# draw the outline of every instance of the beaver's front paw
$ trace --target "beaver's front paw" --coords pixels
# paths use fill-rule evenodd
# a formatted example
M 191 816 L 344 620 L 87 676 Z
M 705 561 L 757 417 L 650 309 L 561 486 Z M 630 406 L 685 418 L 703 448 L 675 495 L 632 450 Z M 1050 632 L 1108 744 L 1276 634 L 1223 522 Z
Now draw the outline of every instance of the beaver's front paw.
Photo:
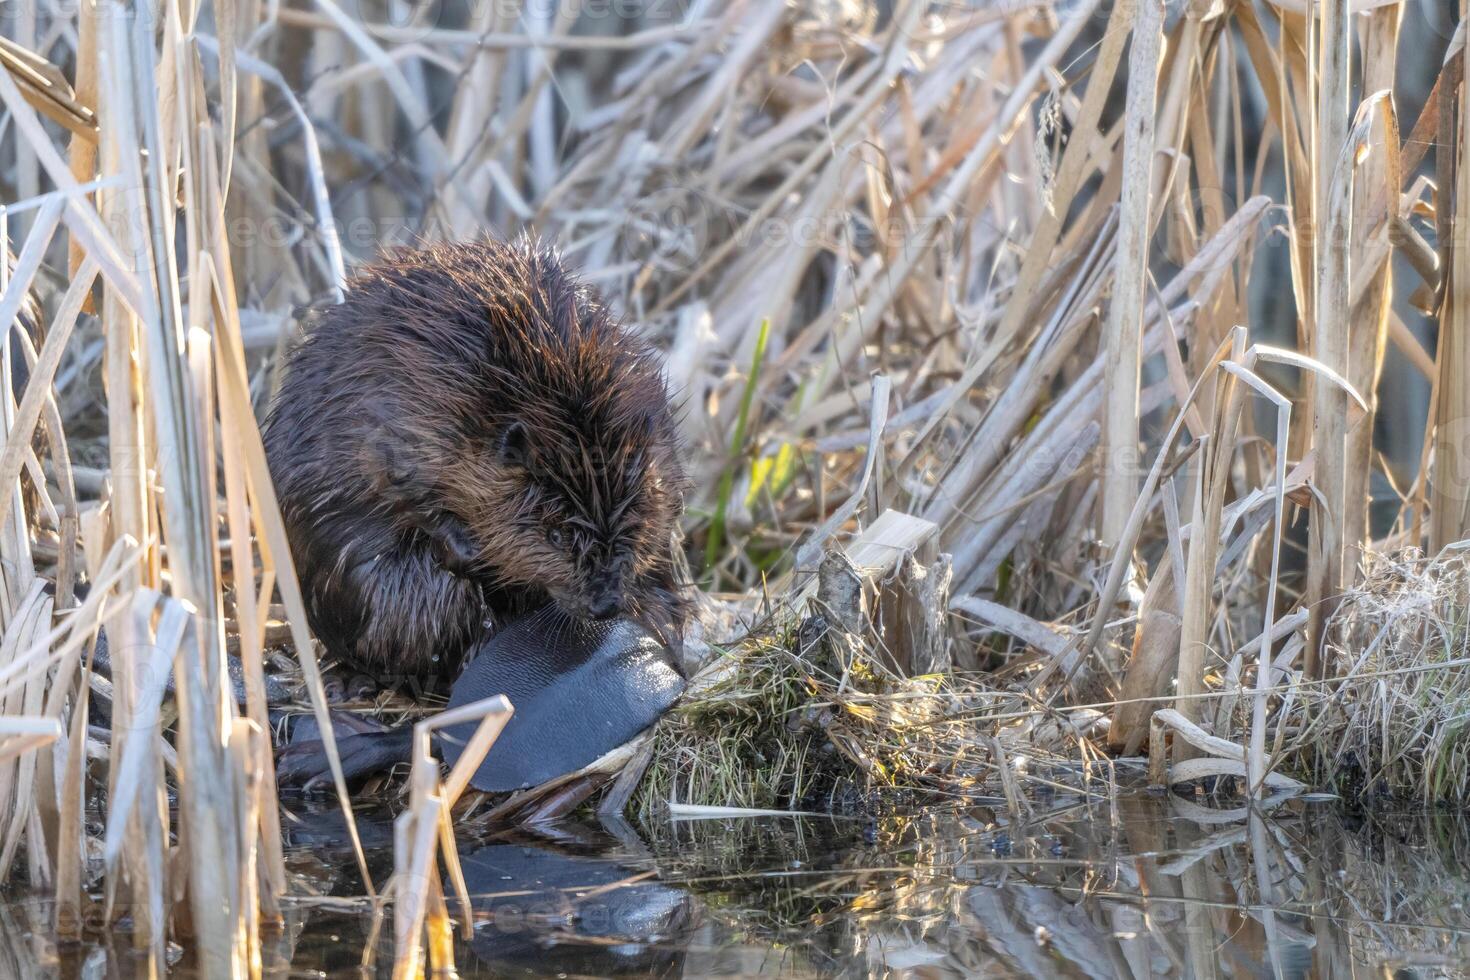
M 480 548 L 466 526 L 456 518 L 442 514 L 426 529 L 433 543 L 438 560 L 445 569 L 458 576 L 468 577 L 479 567 Z
M 350 783 L 370 775 L 388 770 L 398 763 L 411 761 L 412 729 L 405 728 L 341 737 L 336 740 L 344 779 Z M 282 787 L 298 786 L 306 793 L 329 791 L 333 785 L 330 764 L 323 742 L 310 740 L 289 745 L 280 751 L 276 761 L 278 782 Z

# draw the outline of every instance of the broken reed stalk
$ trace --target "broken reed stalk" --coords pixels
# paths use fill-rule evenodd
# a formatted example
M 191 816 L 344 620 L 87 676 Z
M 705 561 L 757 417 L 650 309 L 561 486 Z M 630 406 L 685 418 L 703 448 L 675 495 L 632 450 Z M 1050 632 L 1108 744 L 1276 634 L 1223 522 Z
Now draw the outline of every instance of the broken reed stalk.
M 1329 369 L 1347 376 L 1351 314 L 1351 260 L 1352 250 L 1353 158 L 1349 148 L 1351 23 L 1348 0 L 1326 0 L 1321 5 L 1317 90 L 1318 132 L 1314 172 L 1318 229 L 1315 250 L 1318 265 L 1312 354 Z M 1324 627 L 1343 584 L 1345 551 L 1344 526 L 1347 481 L 1346 432 L 1346 399 L 1337 388 L 1309 382 L 1313 412 L 1313 444 L 1317 450 L 1316 482 L 1324 504 L 1310 524 L 1306 602 L 1310 611 L 1306 676 L 1314 678 L 1320 675 L 1319 655 Z
M 1113 289 L 1104 335 L 1104 410 L 1101 538 L 1108 547 L 1118 549 L 1137 496 L 1139 466 L 1139 388 L 1144 297 L 1148 276 L 1149 243 L 1152 236 L 1151 205 L 1154 198 L 1155 114 L 1163 19 L 1162 0 L 1128 0 L 1135 12 L 1128 78 L 1123 140 L 1124 146 L 1117 257 Z
M 515 711 L 506 697 L 499 695 L 440 713 L 417 723 L 414 727 L 409 806 L 394 822 L 395 858 L 394 891 L 395 939 L 394 980 L 417 980 L 425 975 L 424 962 L 426 953 L 433 976 L 454 974 L 452 930 L 438 862 L 442 860 L 461 910 L 463 938 L 469 939 L 472 933 L 470 898 L 460 866 L 451 811 Z M 439 763 L 432 753 L 431 743 L 436 731 L 472 722 L 479 722 L 448 775 L 441 779 Z
M 1236 385 L 1233 377 L 1223 378 L 1215 385 L 1213 422 L 1206 446 L 1189 461 L 1193 481 L 1191 535 L 1185 566 L 1175 710 L 1192 723 L 1198 723 L 1203 709 L 1199 696 L 1205 691 L 1205 657 L 1213 609 L 1212 600 L 1222 515 L 1231 464 L 1235 451 L 1240 405 L 1234 396 Z M 1230 360 L 1240 360 L 1245 354 L 1245 331 L 1238 329 L 1232 333 Z M 1194 753 L 1186 741 L 1175 744 L 1175 763 L 1191 758 Z
M 1458 115 L 1455 146 L 1440 149 L 1453 160 L 1453 209 L 1447 225 L 1452 237 L 1440 247 L 1448 253 L 1447 278 L 1440 315 L 1441 335 L 1436 359 L 1434 457 L 1431 486 L 1429 538 L 1431 550 L 1438 551 L 1452 543 L 1470 537 L 1470 455 L 1465 434 L 1470 430 L 1470 99 L 1463 82 L 1457 87 Z M 1460 55 L 1470 69 L 1470 43 Z
M 195 615 L 175 658 L 180 713 L 179 740 L 182 765 L 179 785 L 192 914 L 190 924 L 196 935 L 238 937 L 240 869 L 232 858 L 240 852 L 240 812 L 231 806 L 233 782 L 227 755 L 227 718 L 222 620 L 217 577 L 213 482 L 212 419 L 204 429 L 210 379 L 197 373 L 199 362 L 187 346 L 198 341 L 184 334 L 175 247 L 174 174 L 163 163 L 174 159 L 165 147 L 156 84 L 155 25 L 150 14 L 136 10 L 129 16 L 115 5 L 105 13 L 103 34 L 111 89 L 125 105 L 131 125 L 123 129 L 122 154 L 136 159 L 147 153 L 147 164 L 139 168 L 142 185 L 132 201 L 138 218 L 129 230 L 148 233 L 131 241 L 131 253 L 152 264 L 140 277 L 148 298 L 141 326 L 154 444 L 161 457 L 179 461 L 160 470 L 166 504 L 161 510 L 173 593 Z M 240 968 L 244 951 L 238 942 L 204 944 L 200 951 L 205 971 L 220 977 Z M 165 28 L 165 45 L 171 45 L 176 34 Z M 205 854 L 226 856 L 221 862 L 204 859 Z
M 1348 333 L 1345 376 L 1374 409 L 1347 426 L 1345 454 L 1346 478 L 1343 523 L 1344 567 L 1349 587 L 1355 583 L 1371 537 L 1370 506 L 1372 497 L 1373 429 L 1378 407 L 1377 388 L 1382 372 L 1391 322 L 1398 319 L 1393 307 L 1394 278 L 1392 269 L 1395 229 L 1409 231 L 1402 237 L 1404 256 L 1421 277 L 1436 278 L 1431 252 L 1413 228 L 1392 210 L 1390 203 L 1401 195 L 1403 184 L 1402 144 L 1393 93 L 1398 67 L 1397 53 L 1403 9 L 1390 6 L 1368 12 L 1362 34 L 1362 101 L 1357 110 L 1354 145 L 1370 140 L 1382 150 L 1354 163 L 1354 192 L 1350 226 L 1360 230 L 1351 237 L 1352 323 L 1359 325 Z M 1410 334 L 1400 348 L 1410 359 L 1424 360 L 1417 340 Z M 1361 141 L 1356 136 L 1367 113 L 1369 132 Z
M 208 180 L 219 173 L 204 105 L 190 93 L 203 90 L 173 7 L 163 30 L 163 66 L 155 62 L 157 35 L 151 19 L 105 5 L 82 15 L 102 70 L 85 70 L 106 80 L 101 108 L 102 154 L 73 153 L 73 164 L 95 158 L 107 178 L 98 197 L 107 226 L 92 211 L 8 74 L 0 73 L 0 97 L 60 192 L 42 200 L 34 243 L 44 244 L 62 213 L 81 262 L 18 408 L 8 415 L 7 448 L 0 470 L 20 472 L 17 452 L 47 405 L 46 390 L 93 277 L 103 274 L 112 487 L 105 529 L 94 520 L 88 533 L 93 592 L 75 619 L 92 630 L 110 589 L 121 584 L 122 597 L 106 621 L 113 671 L 111 798 L 115 806 L 108 825 L 107 916 L 130 915 L 134 942 L 162 961 L 169 886 L 165 877 L 169 814 L 164 796 L 158 706 L 171 665 L 179 684 L 180 839 L 193 914 L 174 921 L 210 941 L 199 944 L 200 967 L 212 975 L 239 975 L 258 962 L 258 906 L 273 917 L 284 883 L 259 660 L 260 622 L 244 643 L 252 724 L 240 724 L 225 684 L 213 430 L 216 411 L 214 350 L 240 349 L 231 275 L 215 275 L 208 248 L 221 252 L 224 189 Z M 224 498 L 237 550 L 272 508 L 247 381 L 241 380 L 219 413 L 231 446 L 254 449 L 252 500 L 229 457 Z M 75 936 L 80 914 L 78 864 L 69 852 L 57 857 L 58 930 Z M 69 766 L 56 813 L 65 825 L 78 826 L 82 772 Z M 35 264 L 23 248 L 19 276 L 0 300 L 7 323 L 27 293 Z M 149 542 L 145 562 L 101 560 L 108 538 Z M 181 161 L 186 208 L 180 216 L 173 206 L 174 160 Z M 188 324 L 182 318 L 179 272 L 186 267 L 192 287 Z M 156 623 L 150 616 L 165 574 L 173 597 Z M 78 762 L 85 754 L 78 712 L 68 748 Z M 52 701 L 59 716 L 69 681 L 58 673 Z M 270 555 L 261 549 L 266 598 L 275 581 Z M 187 252 L 175 256 L 175 222 L 183 217 Z M 161 518 L 168 558 L 157 549 L 153 514 Z M 294 626 L 303 645 L 307 637 L 297 598 Z M 165 493 L 158 497 L 148 478 L 152 461 Z M 253 591 L 237 580 L 235 596 L 256 603 Z M 7 561 L 18 559 L 25 545 L 6 542 Z M 233 568 L 251 570 L 255 562 L 245 553 Z M 44 868 L 32 867 L 32 881 L 45 883 Z M 251 626 L 253 616 L 237 610 L 235 620 Z M 64 647 L 76 659 L 80 635 Z M 58 460 L 57 473 L 70 473 L 69 461 Z M 58 427 L 50 446 L 65 447 Z M 130 604 L 133 593 L 154 598 Z

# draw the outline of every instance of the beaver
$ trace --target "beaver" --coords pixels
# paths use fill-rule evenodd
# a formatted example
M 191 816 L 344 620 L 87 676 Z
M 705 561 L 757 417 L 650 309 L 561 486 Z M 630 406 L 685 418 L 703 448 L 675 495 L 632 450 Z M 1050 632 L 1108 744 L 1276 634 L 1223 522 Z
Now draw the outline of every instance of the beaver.
M 686 484 L 667 384 L 656 349 L 622 324 L 595 292 L 566 269 L 557 252 L 526 237 L 510 242 L 487 240 L 391 250 L 351 279 L 342 302 L 318 312 L 291 353 L 265 426 L 266 452 L 312 628 L 331 656 L 370 675 L 452 675 L 472 644 L 520 613 L 549 605 L 578 620 L 630 619 L 662 639 L 677 640 L 686 614 L 674 558 Z

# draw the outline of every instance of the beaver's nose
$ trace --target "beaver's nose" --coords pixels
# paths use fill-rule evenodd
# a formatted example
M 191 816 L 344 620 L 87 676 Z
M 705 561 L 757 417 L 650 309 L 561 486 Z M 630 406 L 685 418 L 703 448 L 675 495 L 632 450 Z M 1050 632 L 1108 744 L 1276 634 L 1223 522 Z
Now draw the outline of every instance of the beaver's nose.
M 605 594 L 593 600 L 588 607 L 588 613 L 591 618 L 599 620 L 610 619 L 620 611 L 620 604 L 616 595 Z

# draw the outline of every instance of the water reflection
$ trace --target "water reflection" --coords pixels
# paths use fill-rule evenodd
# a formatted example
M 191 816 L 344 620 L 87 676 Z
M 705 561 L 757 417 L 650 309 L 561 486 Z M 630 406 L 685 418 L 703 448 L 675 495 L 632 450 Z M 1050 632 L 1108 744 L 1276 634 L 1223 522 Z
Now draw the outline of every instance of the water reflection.
M 688 890 L 659 882 L 653 869 L 640 872 L 625 861 L 522 844 L 491 844 L 463 858 L 464 875 L 479 918 L 485 918 L 468 945 L 475 964 L 502 970 L 517 968 L 526 971 L 593 975 L 680 976 L 698 901 Z
M 987 808 L 862 820 L 803 818 L 678 822 L 637 833 L 625 824 L 570 824 L 532 834 L 501 835 L 462 847 L 463 865 L 473 901 L 474 932 L 455 949 L 461 976 L 867 976 L 1252 977 L 1459 976 L 1470 957 L 1470 820 L 1453 813 L 1351 815 L 1334 803 L 1293 801 L 1263 816 L 1213 809 L 1185 799 L 1125 796 L 1113 801 L 1048 801 L 1048 809 L 1017 820 Z M 267 947 L 267 975 L 388 976 L 392 928 L 346 897 L 359 893 L 338 818 L 329 811 L 302 814 L 290 825 L 291 865 L 299 891 L 287 930 Z M 46 938 L 45 904 L 19 897 L 0 905 L 0 976 L 131 976 L 138 964 L 104 941 L 62 951 Z M 376 845 L 374 875 L 387 867 L 388 816 L 365 813 L 363 837 Z M 174 974 L 189 975 L 185 956 Z

